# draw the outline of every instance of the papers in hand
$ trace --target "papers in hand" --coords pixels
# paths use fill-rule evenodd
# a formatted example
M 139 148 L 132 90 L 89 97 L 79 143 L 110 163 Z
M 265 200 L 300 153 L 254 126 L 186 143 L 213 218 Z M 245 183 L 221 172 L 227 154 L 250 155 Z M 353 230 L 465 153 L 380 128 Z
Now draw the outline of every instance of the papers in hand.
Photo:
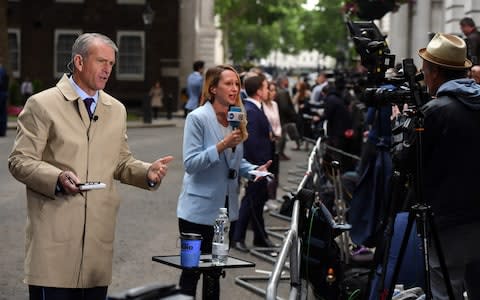
M 105 183 L 97 182 L 85 182 L 87 183 L 78 184 L 78 187 L 80 191 L 85 191 L 97 189 L 103 189 L 107 186 L 106 185 Z
M 273 177 L 273 174 L 267 171 L 252 170 L 248 172 L 250 173 L 248 174 L 250 174 L 256 177 Z

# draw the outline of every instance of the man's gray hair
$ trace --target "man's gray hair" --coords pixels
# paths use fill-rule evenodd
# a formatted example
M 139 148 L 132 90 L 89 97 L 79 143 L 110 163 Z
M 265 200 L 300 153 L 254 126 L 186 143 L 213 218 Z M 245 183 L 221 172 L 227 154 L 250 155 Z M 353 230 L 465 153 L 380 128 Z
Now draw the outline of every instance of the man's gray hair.
M 95 41 L 95 40 L 99 40 L 114 49 L 116 55 L 118 52 L 118 48 L 112 40 L 106 36 L 98 33 L 84 33 L 79 36 L 74 43 L 72 47 L 72 62 L 75 55 L 79 55 L 83 58 L 86 58 L 88 55 L 88 51 L 90 47 Z

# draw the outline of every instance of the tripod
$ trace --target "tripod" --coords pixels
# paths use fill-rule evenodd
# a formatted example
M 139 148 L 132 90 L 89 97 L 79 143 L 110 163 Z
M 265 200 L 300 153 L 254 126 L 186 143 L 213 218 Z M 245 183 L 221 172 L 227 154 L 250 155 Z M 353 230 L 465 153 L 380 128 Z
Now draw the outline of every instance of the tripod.
M 422 185 L 422 168 L 423 164 L 422 145 L 423 124 L 424 124 L 423 114 L 417 110 L 414 120 L 415 128 L 416 154 L 416 165 L 415 190 L 416 204 L 411 207 L 411 209 L 399 252 L 398 259 L 395 266 L 389 288 L 380 291 L 380 299 L 391 299 L 393 294 L 394 286 L 397 280 L 405 253 L 414 221 L 416 221 L 419 234 L 421 238 L 424 261 L 425 278 L 425 299 L 429 300 L 432 299 L 430 277 L 429 255 L 430 239 L 430 235 L 433 239 L 434 245 L 438 257 L 449 299 L 454 300 L 453 291 L 450 280 L 443 253 L 430 206 L 423 200 Z M 390 216 L 389 221 L 386 227 L 386 232 L 391 236 L 392 224 L 395 217 Z M 384 259 L 384 264 L 382 267 L 382 280 L 384 280 L 386 271 L 386 259 Z M 392 179 L 395 184 L 399 179 L 401 174 L 394 174 Z M 387 256 L 390 250 L 390 241 L 388 241 L 384 255 Z M 395 214 L 391 210 L 391 215 Z M 394 206 L 394 202 L 390 205 Z

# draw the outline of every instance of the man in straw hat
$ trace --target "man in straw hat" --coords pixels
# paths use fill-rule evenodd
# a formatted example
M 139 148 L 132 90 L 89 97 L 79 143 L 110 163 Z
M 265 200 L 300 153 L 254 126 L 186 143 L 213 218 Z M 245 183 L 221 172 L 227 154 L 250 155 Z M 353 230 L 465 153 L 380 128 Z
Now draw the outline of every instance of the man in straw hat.
M 467 291 L 470 299 L 480 299 L 480 286 L 477 281 L 480 276 L 480 203 L 479 173 L 480 167 L 480 157 L 477 152 L 480 147 L 480 87 L 471 79 L 466 78 L 467 70 L 473 65 L 466 57 L 467 51 L 465 42 L 457 36 L 441 33 L 437 33 L 425 48 L 420 49 L 418 53 L 423 60 L 423 70 L 428 92 L 435 98 L 422 107 L 424 118 L 423 150 L 424 156 L 423 191 L 426 202 L 432 206 L 435 223 L 456 299 L 463 299 L 463 290 Z M 431 247 L 430 256 L 432 294 L 434 299 L 448 299 L 435 247 Z

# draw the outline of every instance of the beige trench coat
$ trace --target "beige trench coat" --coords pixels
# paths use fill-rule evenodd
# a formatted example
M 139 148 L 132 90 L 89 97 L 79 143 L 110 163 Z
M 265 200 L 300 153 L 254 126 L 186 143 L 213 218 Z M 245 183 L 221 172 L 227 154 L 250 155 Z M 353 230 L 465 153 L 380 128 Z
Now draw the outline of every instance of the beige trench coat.
M 107 286 L 111 283 L 114 233 L 119 202 L 119 198 L 113 179 L 148 190 L 146 174 L 150 164 L 134 159 L 127 144 L 126 125 L 126 110 L 121 103 L 101 90 L 95 112 L 99 119 L 90 122 L 84 103 L 78 96 L 65 75 L 54 87 L 32 96 L 19 116 L 16 140 L 8 161 L 10 171 L 15 178 L 26 185 L 28 215 L 26 227 L 25 282 L 32 285 L 72 288 L 82 287 Z M 63 170 L 71 170 L 83 181 L 100 181 L 106 183 L 106 188 L 102 190 L 94 190 L 74 195 L 54 194 L 58 175 Z

